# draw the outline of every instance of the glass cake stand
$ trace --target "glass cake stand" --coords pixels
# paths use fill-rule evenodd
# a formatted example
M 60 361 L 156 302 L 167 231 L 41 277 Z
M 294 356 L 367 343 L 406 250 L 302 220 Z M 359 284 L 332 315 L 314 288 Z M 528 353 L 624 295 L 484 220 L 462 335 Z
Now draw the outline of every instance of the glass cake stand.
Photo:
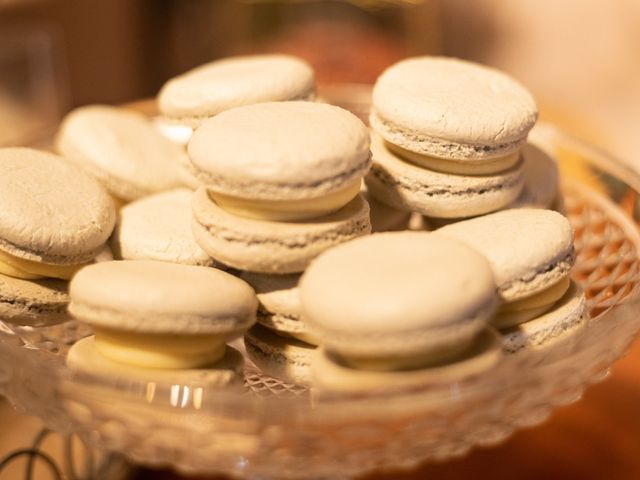
M 0 321 L 0 392 L 23 412 L 41 417 L 49 428 L 77 435 L 92 446 L 126 455 L 133 462 L 156 467 L 171 467 L 183 473 L 224 473 L 246 478 L 349 478 L 375 469 L 412 468 L 424 462 L 444 460 L 464 455 L 475 447 L 493 445 L 506 439 L 516 430 L 542 423 L 556 407 L 577 401 L 588 386 L 605 378 L 614 362 L 624 354 L 639 330 L 640 234 L 638 230 L 640 177 L 606 154 L 546 124 L 538 131 L 560 159 L 564 208 L 575 229 L 577 260 L 573 275 L 588 295 L 588 327 L 549 348 L 526 355 L 507 356 L 492 371 L 460 381 L 441 381 L 400 389 L 382 389 L 373 393 L 348 396 L 316 392 L 266 376 L 248 361 L 242 391 L 208 388 L 202 385 L 135 382 L 117 378 L 107 380 L 74 374 L 65 367 L 65 353 L 76 340 L 91 333 L 88 328 L 71 321 L 46 328 L 17 327 Z M 362 114 L 366 112 L 366 92 L 353 96 L 341 89 L 335 100 Z

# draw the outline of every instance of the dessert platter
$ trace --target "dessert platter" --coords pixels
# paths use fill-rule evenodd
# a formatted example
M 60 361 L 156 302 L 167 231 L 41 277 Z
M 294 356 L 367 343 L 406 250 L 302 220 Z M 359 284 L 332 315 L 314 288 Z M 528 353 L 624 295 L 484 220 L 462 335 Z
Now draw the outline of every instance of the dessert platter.
M 36 315 L 16 303 L 0 319 L 0 393 L 22 411 L 42 418 L 49 429 L 76 434 L 91 446 L 123 454 L 133 462 L 196 474 L 222 473 L 244 478 L 350 478 L 373 470 L 408 469 L 425 462 L 451 459 L 507 439 L 514 431 L 542 423 L 556 408 L 577 401 L 589 385 L 603 380 L 640 331 L 640 209 L 640 177 L 614 158 L 548 124 L 538 124 L 528 138 L 537 150 L 526 158 L 551 157 L 555 160 L 536 189 L 519 178 L 522 160 L 518 149 L 538 116 L 527 94 L 494 71 L 473 71 L 474 83 L 488 75 L 490 88 L 518 106 L 519 126 L 489 117 L 483 130 L 459 124 L 454 142 L 441 124 L 435 141 L 411 143 L 432 119 L 402 109 L 421 98 L 425 83 L 431 91 L 463 84 L 466 62 L 425 58 L 401 62 L 384 73 L 374 89 L 371 148 L 368 131 L 349 111 L 367 122 L 372 104 L 371 86 L 337 85 L 318 96 L 344 110 L 308 100 L 314 96 L 308 68 L 278 57 L 276 63 L 259 64 L 260 71 L 273 73 L 274 85 L 246 80 L 252 96 L 243 106 L 228 105 L 230 96 L 200 104 L 180 93 L 185 81 L 191 93 L 200 77 L 192 74 L 169 83 L 160 94 L 160 115 L 147 102 L 128 108 L 125 131 L 137 133 L 139 151 L 149 148 L 159 164 L 151 173 L 138 165 L 128 183 L 124 154 L 109 172 L 103 157 L 87 170 L 98 182 L 75 184 L 54 159 L 7 157 L 24 176 L 34 164 L 44 176 L 67 181 L 95 211 L 89 221 L 78 214 L 74 228 L 85 237 L 66 237 L 63 225 L 55 238 L 65 238 L 65 250 L 51 252 L 44 266 L 8 260 L 13 273 L 47 291 Z M 65 118 L 56 140 L 57 150 L 67 156 L 91 153 L 97 137 L 82 144 L 96 124 L 122 124 L 110 107 L 86 107 Z M 134 112 L 174 139 L 162 147 L 140 125 Z M 70 277 L 68 315 L 53 309 L 63 288 L 51 283 Z M 443 77 L 416 85 L 402 83 L 434 67 Z M 466 148 L 460 131 L 472 132 L 486 148 Z M 150 231 L 175 239 L 161 244 L 138 241 Z M 31 247 L 52 245 L 29 231 Z M 72 250 L 75 261 L 49 268 Z M 428 190 L 415 185 L 441 185 L 445 177 L 447 188 Z M 267 168 L 284 160 L 287 173 Z M 179 175 L 168 175 L 163 165 L 178 166 Z M 252 182 L 242 182 L 247 171 L 259 172 Z M 272 100 L 294 100 L 261 104 L 266 90 Z M 260 168 L 243 160 L 264 157 Z M 464 108 L 450 96 L 446 108 Z M 188 157 L 179 142 L 189 136 Z M 101 250 L 115 226 L 108 252 Z M 357 194 L 366 173 L 367 192 Z M 106 233 L 95 225 L 112 224 Z M 336 139 L 327 150 L 326 136 Z

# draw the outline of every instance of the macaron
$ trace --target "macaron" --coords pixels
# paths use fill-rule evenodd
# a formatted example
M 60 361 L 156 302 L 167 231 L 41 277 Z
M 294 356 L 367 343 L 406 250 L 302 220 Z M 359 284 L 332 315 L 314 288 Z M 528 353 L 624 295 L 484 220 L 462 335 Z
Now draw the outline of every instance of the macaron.
M 271 330 L 260 325 L 256 325 L 244 335 L 244 342 L 247 355 L 264 374 L 298 385 L 311 385 L 311 368 L 312 358 L 316 350 L 315 346 L 306 343 L 293 338 L 286 338 L 276 334 Z
M 239 269 L 264 273 L 293 273 L 302 271 L 311 259 L 329 247 L 370 232 L 369 211 L 367 203 L 359 194 L 362 178 L 371 166 L 369 133 L 363 123 L 352 114 L 338 107 L 308 102 L 277 102 L 239 107 L 222 113 L 206 121 L 195 133 L 187 148 L 198 177 L 205 185 L 196 192 L 193 205 L 195 239 L 207 253 L 226 264 Z
M 371 231 L 374 233 L 389 231 L 399 231 L 409 229 L 412 213 L 405 210 L 398 210 L 378 201 L 369 191 L 363 183 L 362 190 L 362 194 L 369 205 L 370 213 Z
M 555 303 L 551 309 L 532 319 L 514 326 L 508 327 L 501 330 L 504 351 L 508 354 L 528 355 L 537 361 L 544 360 L 548 361 L 554 358 L 562 358 L 566 356 L 581 334 L 585 333 L 588 322 L 585 296 L 582 288 L 572 281 L 564 295 Z
M 559 173 L 557 161 L 549 152 L 532 142 L 528 142 L 522 147 L 523 169 L 523 175 L 524 181 L 522 190 L 519 196 L 510 206 L 510 208 L 527 207 L 550 208 L 557 202 L 559 195 Z
M 527 89 L 511 77 L 497 70 L 470 62 L 451 58 L 426 56 L 406 59 L 388 68 L 378 79 L 374 87 L 370 120 L 372 128 L 400 155 L 429 169 L 448 173 L 482 175 L 508 170 L 518 163 L 519 150 L 537 119 L 538 112 L 535 100 Z
M 419 213 L 433 218 L 454 218 L 476 216 L 503 208 L 517 199 L 523 187 L 522 161 L 518 162 L 508 169 L 497 173 L 478 175 L 459 175 L 427 169 L 403 159 L 388 148 L 381 136 L 373 134 L 371 147 L 373 155 L 373 165 L 366 179 L 367 187 L 373 197 L 395 209 Z
M 542 209 L 519 208 L 507 210 L 451 224 L 437 230 L 434 234 L 463 242 L 481 254 L 489 261 L 494 273 L 499 295 L 504 303 L 491 323 L 500 328 L 506 328 L 536 317 L 548 310 L 566 293 L 570 286 L 569 275 L 575 260 L 572 228 L 567 218 L 556 212 Z
M 56 138 L 56 148 L 60 153 L 90 174 L 103 184 L 110 194 L 123 203 L 157 192 L 181 186 L 178 167 L 182 157 L 186 156 L 184 149 L 163 137 L 145 116 L 138 113 L 110 106 L 93 105 L 79 108 L 68 114 L 63 121 Z
M 361 196 L 357 196 L 337 212 L 312 221 L 280 222 L 263 221 L 240 217 L 228 212 L 216 204 L 208 194 L 207 189 L 203 187 L 195 192 L 193 202 L 193 221 L 192 225 L 194 237 L 201 248 L 219 262 L 237 269 L 262 273 L 283 274 L 300 272 L 304 270 L 311 260 L 324 251 L 336 245 L 370 233 L 369 206 Z
M 316 346 L 319 342 L 310 334 L 303 319 L 302 306 L 300 300 L 298 284 L 300 279 L 300 274 L 277 275 L 263 274 L 251 272 L 240 272 L 239 277 L 253 287 L 256 293 L 259 303 L 257 318 L 259 324 L 283 336 L 295 338 L 299 340 Z
M 25 280 L 6 275 L 0 274 L 0 320 L 14 324 L 34 327 L 59 323 L 68 320 L 67 309 L 69 298 L 67 291 L 67 282 L 55 279 Z
M 93 327 L 95 334 L 95 348 L 101 355 L 121 364 L 150 369 L 192 369 L 214 364 L 225 356 L 225 341 L 241 334 L 255 322 L 257 300 L 251 287 L 241 280 L 222 271 L 212 268 L 163 262 L 126 260 L 94 264 L 83 269 L 71 281 L 69 311 L 73 317 Z
M 312 262 L 302 277 L 300 291 L 305 319 L 312 333 L 319 338 L 325 360 L 357 370 L 392 372 L 400 378 L 404 373 L 455 363 L 461 359 L 473 362 L 467 352 L 474 350 L 497 304 L 493 274 L 487 260 L 463 243 L 423 232 L 395 232 L 375 234 L 351 241 L 327 251 Z M 321 378 L 323 374 L 313 363 L 314 375 Z
M 214 266 L 214 260 L 202 250 L 195 240 L 191 228 L 191 204 L 193 192 L 184 188 L 161 192 L 127 204 L 120 210 L 118 220 L 110 242 L 116 259 L 137 260 L 156 260 L 191 265 Z
M 83 265 L 92 261 L 102 251 L 115 223 L 115 208 L 112 200 L 106 192 L 97 182 L 77 168 L 56 155 L 25 148 L 7 148 L 0 151 L 0 274 L 27 280 L 35 280 L 50 277 L 67 280 Z
M 315 76 L 312 68 L 305 62 L 293 56 L 277 54 L 230 57 L 205 64 L 170 80 L 163 86 L 158 95 L 159 110 L 165 122 L 181 128 L 185 126 L 196 127 L 208 118 L 235 107 L 264 102 L 300 100 L 312 100 L 315 95 Z

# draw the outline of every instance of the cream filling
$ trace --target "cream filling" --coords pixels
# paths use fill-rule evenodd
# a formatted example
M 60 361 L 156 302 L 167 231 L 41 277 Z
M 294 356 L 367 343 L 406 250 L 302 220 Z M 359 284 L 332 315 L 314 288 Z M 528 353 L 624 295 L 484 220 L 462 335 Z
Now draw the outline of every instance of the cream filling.
M 357 179 L 346 187 L 338 191 L 317 198 L 296 200 L 256 200 L 246 199 L 210 191 L 209 194 L 212 200 L 227 212 L 243 217 L 266 221 L 293 221 L 310 219 L 327 215 L 340 209 L 356 197 L 361 187 L 361 180 Z
M 471 175 L 484 175 L 496 173 L 507 170 L 516 165 L 520 157 L 520 152 L 519 150 L 505 156 L 479 160 L 445 159 L 413 152 L 385 141 L 386 148 L 401 157 L 419 166 L 435 171 L 454 174 Z
M 116 362 L 139 367 L 157 369 L 188 369 L 201 367 L 212 364 L 220 360 L 225 354 L 225 339 L 223 335 L 185 335 L 163 334 L 149 334 L 126 332 L 100 328 L 95 328 L 95 343 L 97 351 L 107 358 Z
M 471 345 L 475 339 L 472 338 L 465 341 L 458 342 L 433 348 L 419 354 L 408 356 L 364 357 L 357 357 L 340 355 L 340 357 L 345 364 L 356 369 L 372 371 L 392 371 L 407 370 L 432 366 L 447 363 L 460 357 Z
M 570 286 L 571 281 L 569 276 L 567 275 L 551 286 L 531 296 L 511 302 L 503 304 L 492 321 L 492 324 L 499 328 L 506 328 L 520 324 L 537 317 L 549 310 L 556 302 L 562 298 Z
M 41 279 L 48 277 L 66 280 L 71 279 L 76 272 L 87 264 L 73 265 L 52 265 L 20 258 L 0 250 L 0 273 L 16 278 L 31 280 Z

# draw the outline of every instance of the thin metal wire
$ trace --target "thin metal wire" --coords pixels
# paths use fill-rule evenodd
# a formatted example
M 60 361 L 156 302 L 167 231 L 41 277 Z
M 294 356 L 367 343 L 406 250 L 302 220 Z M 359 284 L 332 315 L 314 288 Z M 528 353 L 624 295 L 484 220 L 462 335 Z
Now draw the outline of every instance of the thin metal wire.
M 56 480 L 64 480 L 63 474 L 49 455 L 43 452 L 29 448 L 20 449 L 13 452 L 0 461 L 0 475 L 9 464 L 23 456 L 29 456 L 29 463 L 33 463 L 33 459 L 37 457 L 43 460 L 51 470 Z M 33 471 L 28 469 L 24 472 L 29 476 L 25 476 L 25 480 L 35 480 L 33 476 Z
M 48 428 L 43 428 L 36 436 L 31 446 L 31 450 L 35 452 L 40 453 L 40 448 L 42 443 L 45 439 L 51 432 Z M 28 460 L 26 466 L 25 479 L 31 480 L 33 476 L 33 470 L 35 461 L 35 456 L 31 455 Z
M 66 471 L 70 480 L 80 480 L 81 478 L 76 474 L 73 458 L 73 435 L 67 435 L 65 443 L 65 453 L 64 458 Z M 87 447 L 83 442 L 87 454 L 85 466 L 86 476 L 83 480 L 95 480 L 100 477 L 94 477 L 95 469 L 93 451 L 92 449 Z

